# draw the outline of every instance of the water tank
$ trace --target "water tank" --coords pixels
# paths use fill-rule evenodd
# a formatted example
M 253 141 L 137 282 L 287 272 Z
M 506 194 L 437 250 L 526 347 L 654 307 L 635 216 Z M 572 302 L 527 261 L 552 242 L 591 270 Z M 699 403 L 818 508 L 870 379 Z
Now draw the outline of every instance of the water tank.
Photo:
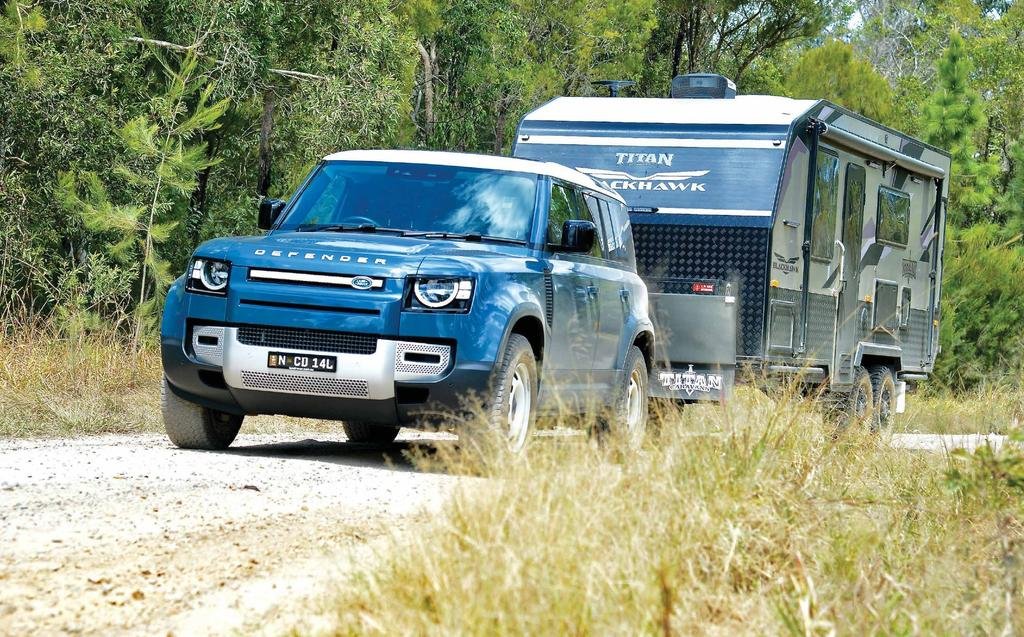
M 671 85 L 671 98 L 706 99 L 734 99 L 737 94 L 736 86 L 733 81 L 723 76 L 715 74 L 689 74 L 677 76 L 673 79 Z

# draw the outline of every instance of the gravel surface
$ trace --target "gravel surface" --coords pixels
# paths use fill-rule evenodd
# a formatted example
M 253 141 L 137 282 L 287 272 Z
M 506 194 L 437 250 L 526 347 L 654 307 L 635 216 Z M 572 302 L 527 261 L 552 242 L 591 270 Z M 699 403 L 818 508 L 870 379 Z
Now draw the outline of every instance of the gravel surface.
M 402 452 L 417 447 L 451 443 L 442 436 L 403 435 L 398 445 L 385 448 L 323 440 L 323 432 L 309 435 L 241 435 L 228 452 L 178 451 L 161 435 L 105 436 L 79 439 L 7 441 L 0 443 L 0 634 L 275 634 L 298 625 L 317 632 L 309 620 L 309 600 L 330 592 L 322 588 L 357 567 L 365 567 L 393 535 L 414 532 L 418 522 L 438 511 L 457 483 L 471 478 L 416 472 Z
M 972 452 L 978 448 L 987 445 L 998 450 L 1007 440 L 1006 436 L 995 434 L 930 434 L 912 433 L 910 434 L 891 434 L 891 444 L 894 448 L 912 450 L 936 452 L 945 452 L 957 449 L 963 449 Z

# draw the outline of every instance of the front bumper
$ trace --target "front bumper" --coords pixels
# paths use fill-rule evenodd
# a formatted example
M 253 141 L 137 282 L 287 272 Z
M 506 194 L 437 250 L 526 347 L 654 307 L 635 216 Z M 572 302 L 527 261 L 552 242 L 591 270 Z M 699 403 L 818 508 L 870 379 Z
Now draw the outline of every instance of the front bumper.
M 162 348 L 165 372 L 172 390 L 186 400 L 225 412 L 250 415 L 273 414 L 326 419 L 355 420 L 385 424 L 414 424 L 469 410 L 473 396 L 484 396 L 492 366 L 457 362 L 454 345 L 305 330 L 259 327 L 196 325 L 186 335 L 186 342 L 165 341 Z M 273 352 L 337 356 L 338 365 L 334 372 L 268 369 L 268 356 Z

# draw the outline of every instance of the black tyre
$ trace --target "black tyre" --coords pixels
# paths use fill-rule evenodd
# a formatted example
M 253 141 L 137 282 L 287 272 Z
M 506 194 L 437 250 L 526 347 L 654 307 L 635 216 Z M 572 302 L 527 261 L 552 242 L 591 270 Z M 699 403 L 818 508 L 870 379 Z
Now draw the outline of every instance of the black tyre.
M 236 437 L 243 421 L 243 416 L 224 413 L 200 406 L 182 399 L 172 392 L 165 377 L 162 382 L 161 395 L 162 414 L 166 432 L 170 440 L 178 447 L 187 449 L 216 450 L 226 449 Z
M 512 453 L 521 453 L 526 446 L 535 425 L 539 378 L 537 362 L 529 341 L 523 335 L 511 334 L 493 376 L 485 413 L 486 425 L 482 430 L 467 429 L 463 433 L 470 443 L 478 448 L 496 443 Z
M 873 385 L 869 371 L 863 367 L 857 367 L 853 387 L 846 397 L 844 407 L 840 415 L 842 427 L 851 425 L 860 426 L 864 425 L 873 426 L 873 418 L 875 403 Z
M 645 358 L 638 347 L 632 346 L 627 354 L 624 367 L 624 373 L 616 390 L 607 428 L 612 431 L 620 432 L 633 446 L 639 446 L 646 434 L 649 416 L 648 406 L 649 390 L 648 370 Z
M 896 409 L 896 389 L 895 380 L 892 369 L 884 365 L 870 365 L 868 370 L 872 384 L 874 403 L 872 426 L 873 430 L 880 430 L 891 426 Z
M 400 427 L 385 426 L 358 422 L 346 422 L 342 425 L 349 441 L 358 443 L 389 444 L 395 440 L 400 430 Z

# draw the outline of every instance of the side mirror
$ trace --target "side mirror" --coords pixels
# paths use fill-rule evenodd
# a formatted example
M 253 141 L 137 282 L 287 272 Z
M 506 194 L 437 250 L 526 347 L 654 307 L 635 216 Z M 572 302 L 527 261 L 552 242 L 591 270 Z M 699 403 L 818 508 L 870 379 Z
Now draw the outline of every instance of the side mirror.
M 273 226 L 287 202 L 279 199 L 265 198 L 259 203 L 258 227 L 263 230 L 268 230 Z
M 563 223 L 562 242 L 559 250 L 563 252 L 578 253 L 589 253 L 593 248 L 596 238 L 596 226 L 592 221 L 582 220 L 568 220 Z

